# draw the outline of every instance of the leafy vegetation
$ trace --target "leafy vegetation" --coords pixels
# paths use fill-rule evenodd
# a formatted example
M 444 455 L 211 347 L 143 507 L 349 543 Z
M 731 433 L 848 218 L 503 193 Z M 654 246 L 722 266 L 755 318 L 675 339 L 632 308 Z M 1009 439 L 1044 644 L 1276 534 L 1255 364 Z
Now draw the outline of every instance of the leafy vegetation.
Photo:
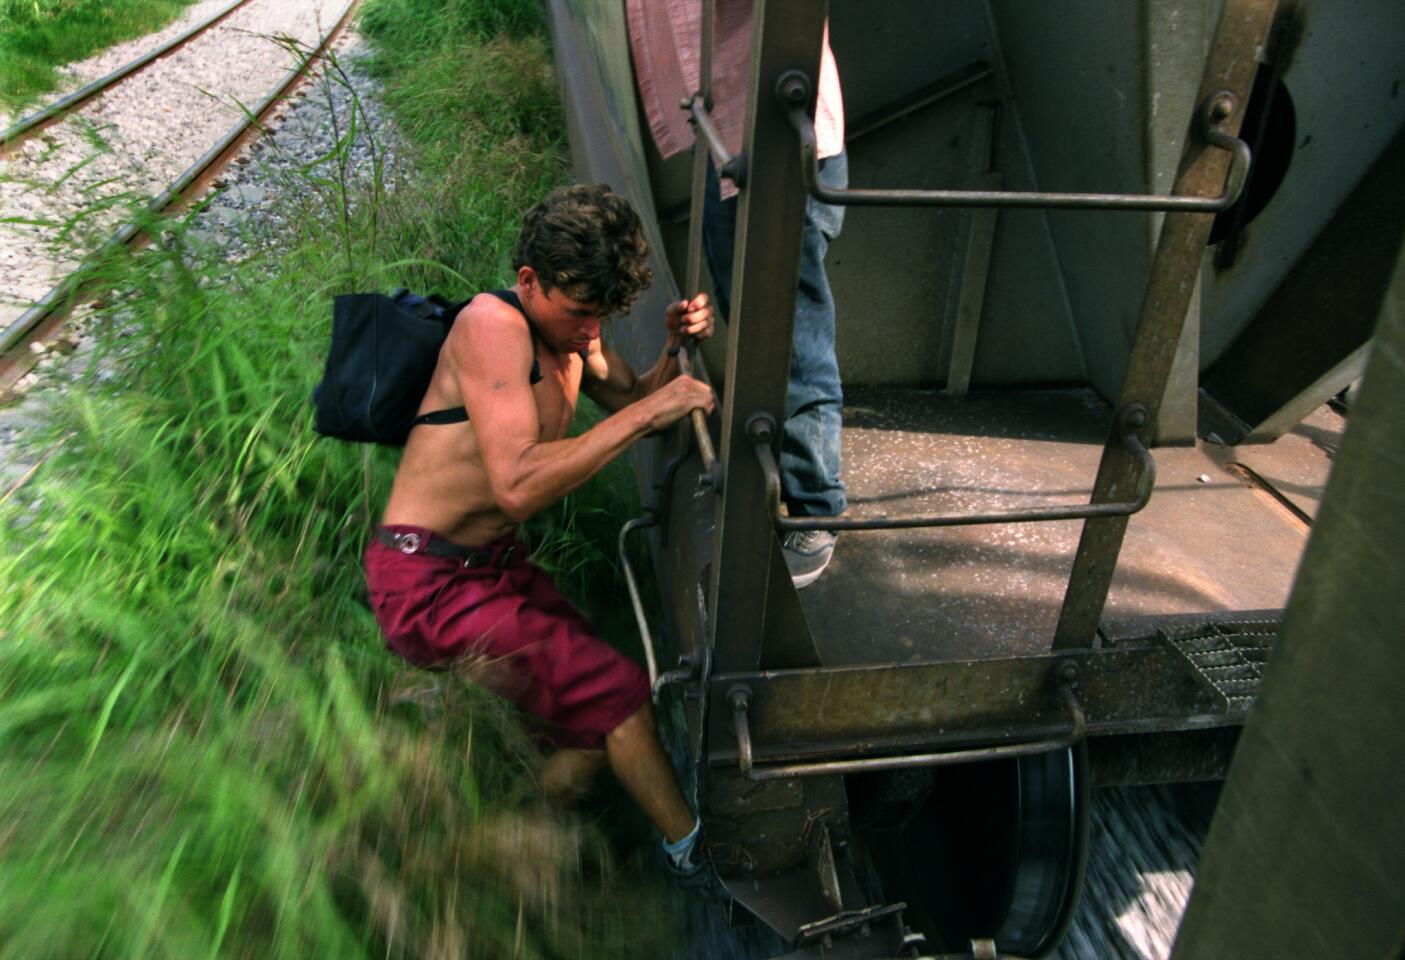
M 385 653 L 364 597 L 359 554 L 389 488 L 394 452 L 319 439 L 311 430 L 307 395 L 321 371 L 333 293 L 401 285 L 458 295 L 508 281 L 508 254 L 523 208 L 564 177 L 560 116 L 544 40 L 532 0 L 371 0 L 364 15 L 378 52 L 375 64 L 417 164 L 390 189 L 380 166 L 367 182 L 352 176 L 347 152 L 365 118 L 357 114 L 326 164 L 312 170 L 277 251 L 231 266 L 176 224 L 148 249 L 104 265 L 110 342 L 88 380 L 55 401 L 50 439 L 61 444 L 0 514 L 0 959 L 93 957 L 652 957 L 668 955 L 669 923 L 640 921 L 666 912 L 658 892 L 640 883 L 632 849 L 536 806 L 538 755 L 507 708 L 454 673 L 415 672 Z M 632 481 L 616 472 L 534 524 L 541 557 L 597 616 L 620 604 L 608 543 L 632 494 Z
M 55 67 L 84 59 L 112 45 L 155 31 L 177 17 L 193 0 L 0 0 L 0 105 L 16 109 L 55 89 L 60 81 Z

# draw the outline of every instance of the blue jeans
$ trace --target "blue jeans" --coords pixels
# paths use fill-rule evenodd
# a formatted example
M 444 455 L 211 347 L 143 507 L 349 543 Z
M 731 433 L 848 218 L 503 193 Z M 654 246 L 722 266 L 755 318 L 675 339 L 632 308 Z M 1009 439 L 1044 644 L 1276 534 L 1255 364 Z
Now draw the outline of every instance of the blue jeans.
M 835 305 L 823 263 L 829 243 L 841 233 L 844 207 L 823 204 L 807 197 L 787 394 L 780 462 L 782 494 L 792 516 L 834 516 L 846 510 L 845 488 L 840 477 L 843 396 L 835 350 Z M 709 163 L 703 232 L 704 247 L 722 315 L 729 312 L 738 198 L 721 201 L 718 177 Z M 820 160 L 820 181 L 829 188 L 845 188 L 849 182 L 846 153 Z

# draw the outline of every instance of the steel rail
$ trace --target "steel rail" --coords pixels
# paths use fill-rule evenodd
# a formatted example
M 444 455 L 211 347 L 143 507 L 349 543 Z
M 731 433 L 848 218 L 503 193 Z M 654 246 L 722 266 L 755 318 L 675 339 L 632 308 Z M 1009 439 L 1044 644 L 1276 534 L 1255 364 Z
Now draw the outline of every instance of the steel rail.
M 272 109 L 306 74 L 336 36 L 345 28 L 360 0 L 349 0 L 337 22 L 319 39 L 318 46 L 297 65 L 288 71 L 274 88 L 212 147 L 189 167 L 143 209 L 138 218 L 124 225 L 90 257 L 0 333 L 0 355 L 9 353 L 43 322 L 71 305 L 73 300 L 81 293 L 93 271 L 121 246 L 136 241 L 148 232 L 150 221 L 196 188 L 202 180 L 213 176 L 216 169 L 224 165 L 261 124 L 262 120 Z
M 72 93 L 21 119 L 0 133 L 0 155 L 14 148 L 21 139 L 52 122 L 135 72 L 176 49 L 225 18 L 251 0 L 235 0 L 215 14 L 172 39 Z
M 788 108 L 788 117 L 799 138 L 803 179 L 808 194 L 823 203 L 852 206 L 916 206 L 1161 211 L 1165 212 L 1218 213 L 1234 205 L 1242 194 L 1252 153 L 1246 142 L 1221 130 L 1218 125 L 1231 116 L 1238 107 L 1237 97 L 1225 90 L 1214 91 L 1198 110 L 1199 132 L 1209 144 L 1231 154 L 1231 164 L 1223 190 L 1218 197 L 1062 192 L 826 188 L 820 181 L 818 149 L 814 125 L 807 112 L 811 82 L 803 72 L 791 70 L 777 81 L 776 95 Z
M 1119 412 L 1117 418 L 1118 437 L 1124 448 L 1141 463 L 1146 477 L 1137 496 L 1131 500 L 1020 509 L 977 514 L 947 514 L 907 517 L 850 518 L 790 517 L 780 513 L 781 483 L 775 455 L 771 448 L 776 426 L 767 415 L 754 416 L 746 425 L 766 480 L 767 503 L 777 529 L 785 531 L 801 530 L 855 531 L 924 528 L 1080 520 L 1101 517 L 1124 517 L 1137 513 L 1147 505 L 1155 485 L 1156 462 L 1137 432 L 1147 424 L 1146 409 L 1133 403 Z
M 739 683 L 728 690 L 727 698 L 733 709 L 733 731 L 738 744 L 738 764 L 741 773 L 753 782 L 811 776 L 843 775 L 918 767 L 946 766 L 1035 755 L 1070 748 L 1083 739 L 1086 729 L 1086 715 L 1072 687 L 1077 671 L 1066 671 L 1058 688 L 1059 696 L 1069 714 L 1069 730 L 1057 737 L 1027 742 L 930 753 L 760 766 L 755 765 L 748 715 L 752 693 L 747 686 Z

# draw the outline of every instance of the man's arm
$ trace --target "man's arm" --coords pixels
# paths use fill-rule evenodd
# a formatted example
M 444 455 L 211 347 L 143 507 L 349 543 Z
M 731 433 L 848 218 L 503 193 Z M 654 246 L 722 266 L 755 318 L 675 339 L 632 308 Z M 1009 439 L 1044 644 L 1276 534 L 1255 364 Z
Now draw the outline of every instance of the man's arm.
M 677 377 L 679 368 L 676 350 L 689 335 L 701 341 L 711 337 L 713 330 L 712 311 L 706 294 L 699 294 L 690 301 L 679 301 L 669 305 L 666 314 L 668 336 L 659 358 L 649 371 L 637 376 L 625 361 L 599 340 L 594 341 L 587 359 L 582 384 L 582 391 L 606 411 L 619 411 L 653 393 Z
M 676 378 L 666 387 L 608 417 L 580 436 L 556 441 L 540 442 L 536 399 L 529 382 L 534 347 L 526 323 L 511 308 L 486 305 L 454 325 L 446 346 L 451 352 L 465 406 L 469 414 L 496 503 L 511 520 L 522 521 L 576 489 L 639 438 L 669 425 L 695 408 L 712 409 L 711 389 L 692 378 Z

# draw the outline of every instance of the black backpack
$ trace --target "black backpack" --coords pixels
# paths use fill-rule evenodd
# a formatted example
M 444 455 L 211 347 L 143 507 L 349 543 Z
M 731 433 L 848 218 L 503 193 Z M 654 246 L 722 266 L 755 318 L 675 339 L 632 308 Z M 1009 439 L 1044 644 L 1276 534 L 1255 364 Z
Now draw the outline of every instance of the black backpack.
M 452 303 L 438 296 L 423 297 L 400 288 L 391 294 L 349 294 L 335 297 L 332 340 L 323 378 L 314 390 L 315 430 L 323 435 L 356 442 L 370 442 L 398 446 L 404 444 L 430 382 L 440 351 L 454 320 L 467 301 Z

